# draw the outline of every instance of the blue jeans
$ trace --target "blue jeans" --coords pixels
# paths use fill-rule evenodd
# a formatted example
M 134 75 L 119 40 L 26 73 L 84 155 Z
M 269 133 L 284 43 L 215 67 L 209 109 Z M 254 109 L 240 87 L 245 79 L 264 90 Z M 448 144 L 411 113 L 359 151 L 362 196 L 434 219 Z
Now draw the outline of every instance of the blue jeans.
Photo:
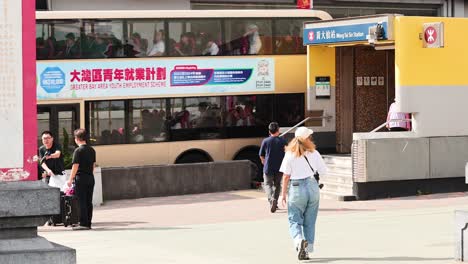
M 288 203 L 288 212 L 289 228 L 292 239 L 293 238 L 295 245 L 303 239 L 308 241 L 309 245 L 313 246 L 315 238 L 315 226 L 318 212 L 320 195 L 318 184 L 315 179 L 309 178 L 297 180 L 291 179 L 289 184 Z

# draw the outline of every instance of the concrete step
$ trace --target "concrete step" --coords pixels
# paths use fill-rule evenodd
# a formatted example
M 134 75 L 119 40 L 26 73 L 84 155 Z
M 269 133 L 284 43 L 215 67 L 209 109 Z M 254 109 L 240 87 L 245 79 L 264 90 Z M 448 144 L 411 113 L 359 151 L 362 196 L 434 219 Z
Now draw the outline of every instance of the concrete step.
M 322 156 L 327 166 L 332 167 L 348 168 L 352 169 L 352 160 L 350 155 L 324 155 Z
M 345 195 L 352 195 L 353 193 L 353 185 L 336 183 L 328 182 L 320 182 L 324 184 L 324 187 L 321 189 L 323 190 L 340 194 Z
M 327 165 L 328 171 L 327 175 L 328 174 L 332 174 L 349 175 L 347 176 L 352 177 L 352 170 L 351 168 L 347 168 L 331 166 Z
M 320 195 L 321 199 L 331 200 L 342 201 L 355 201 L 356 199 L 357 198 L 353 195 L 347 195 L 330 191 L 328 191 L 323 189 L 320 191 Z
M 324 183 L 327 182 L 345 184 L 347 184 L 352 186 L 353 182 L 352 176 L 343 174 L 335 173 L 331 172 L 333 173 L 328 173 L 322 177 L 320 177 L 320 181 Z

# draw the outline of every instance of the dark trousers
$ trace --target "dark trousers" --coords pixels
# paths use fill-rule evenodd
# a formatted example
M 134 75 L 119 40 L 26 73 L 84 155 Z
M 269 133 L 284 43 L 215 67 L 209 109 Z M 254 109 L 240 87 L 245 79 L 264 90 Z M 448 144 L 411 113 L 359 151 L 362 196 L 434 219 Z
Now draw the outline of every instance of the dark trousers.
M 268 201 L 271 203 L 275 200 L 277 201 L 279 197 L 281 190 L 281 185 L 282 175 L 284 175 L 280 172 L 273 174 L 264 174 L 264 188 L 266 193 L 268 197 Z
M 86 175 L 77 175 L 75 181 L 75 193 L 78 198 L 80 206 L 80 226 L 92 227 L 91 226 L 93 211 L 93 206 L 92 202 L 93 196 L 93 192 L 95 183 L 94 176 Z

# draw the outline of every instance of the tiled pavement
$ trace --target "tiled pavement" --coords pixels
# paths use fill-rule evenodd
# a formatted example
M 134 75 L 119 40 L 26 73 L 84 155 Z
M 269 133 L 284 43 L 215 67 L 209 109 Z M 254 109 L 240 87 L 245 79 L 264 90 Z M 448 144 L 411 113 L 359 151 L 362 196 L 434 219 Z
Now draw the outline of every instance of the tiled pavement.
M 77 249 L 78 263 L 293 263 L 297 263 L 288 233 L 286 210 L 282 209 L 272 215 L 268 210 L 265 195 L 256 190 L 115 201 L 108 202 L 104 205 L 95 209 L 93 231 L 72 231 L 68 228 L 60 227 L 40 227 L 39 234 L 52 241 Z M 452 263 L 454 248 L 454 233 L 453 214 L 454 210 L 463 209 L 468 210 L 468 193 L 452 193 L 367 201 L 344 202 L 321 200 L 317 229 L 316 252 L 309 263 Z

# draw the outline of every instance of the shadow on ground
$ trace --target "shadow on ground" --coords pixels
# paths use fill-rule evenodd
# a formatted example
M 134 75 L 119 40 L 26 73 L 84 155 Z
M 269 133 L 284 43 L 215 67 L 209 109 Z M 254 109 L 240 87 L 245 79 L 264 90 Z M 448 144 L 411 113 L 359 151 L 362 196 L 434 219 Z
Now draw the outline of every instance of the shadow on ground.
M 364 212 L 368 211 L 373 212 L 378 210 L 375 209 L 361 209 L 343 208 L 319 208 L 319 211 L 330 212 Z
M 420 262 L 425 263 L 428 261 L 450 261 L 454 259 L 450 258 L 431 258 L 417 257 L 399 256 L 394 257 L 374 257 L 376 258 L 368 257 L 351 257 L 329 258 L 312 258 L 309 260 L 301 262 L 304 263 L 330 263 L 340 261 L 352 261 L 375 262 L 377 263 L 385 261 L 390 262 L 400 262 L 404 263 L 413 262 Z
M 157 231 L 178 230 L 191 229 L 184 227 L 139 227 L 134 225 L 148 224 L 148 222 L 129 221 L 115 222 L 99 222 L 93 223 L 93 227 L 92 230 L 86 232 L 103 231 L 125 231 L 130 230 L 134 231 L 143 230 L 141 231 L 150 230 Z M 62 232 L 73 231 L 71 227 L 64 227 L 62 224 L 61 226 L 41 228 L 40 227 L 39 232 L 45 232 L 43 233 L 54 232 Z M 79 231 L 82 232 L 84 231 Z
M 229 193 L 209 193 L 205 194 L 197 194 L 176 196 L 162 197 L 152 197 L 136 199 L 126 200 L 118 200 L 106 201 L 102 206 L 94 208 L 95 211 L 101 211 L 117 209 L 134 207 L 155 206 L 178 205 L 215 202 L 223 202 L 237 200 L 246 200 L 255 199 L 254 197 L 250 197 L 246 196 Z

